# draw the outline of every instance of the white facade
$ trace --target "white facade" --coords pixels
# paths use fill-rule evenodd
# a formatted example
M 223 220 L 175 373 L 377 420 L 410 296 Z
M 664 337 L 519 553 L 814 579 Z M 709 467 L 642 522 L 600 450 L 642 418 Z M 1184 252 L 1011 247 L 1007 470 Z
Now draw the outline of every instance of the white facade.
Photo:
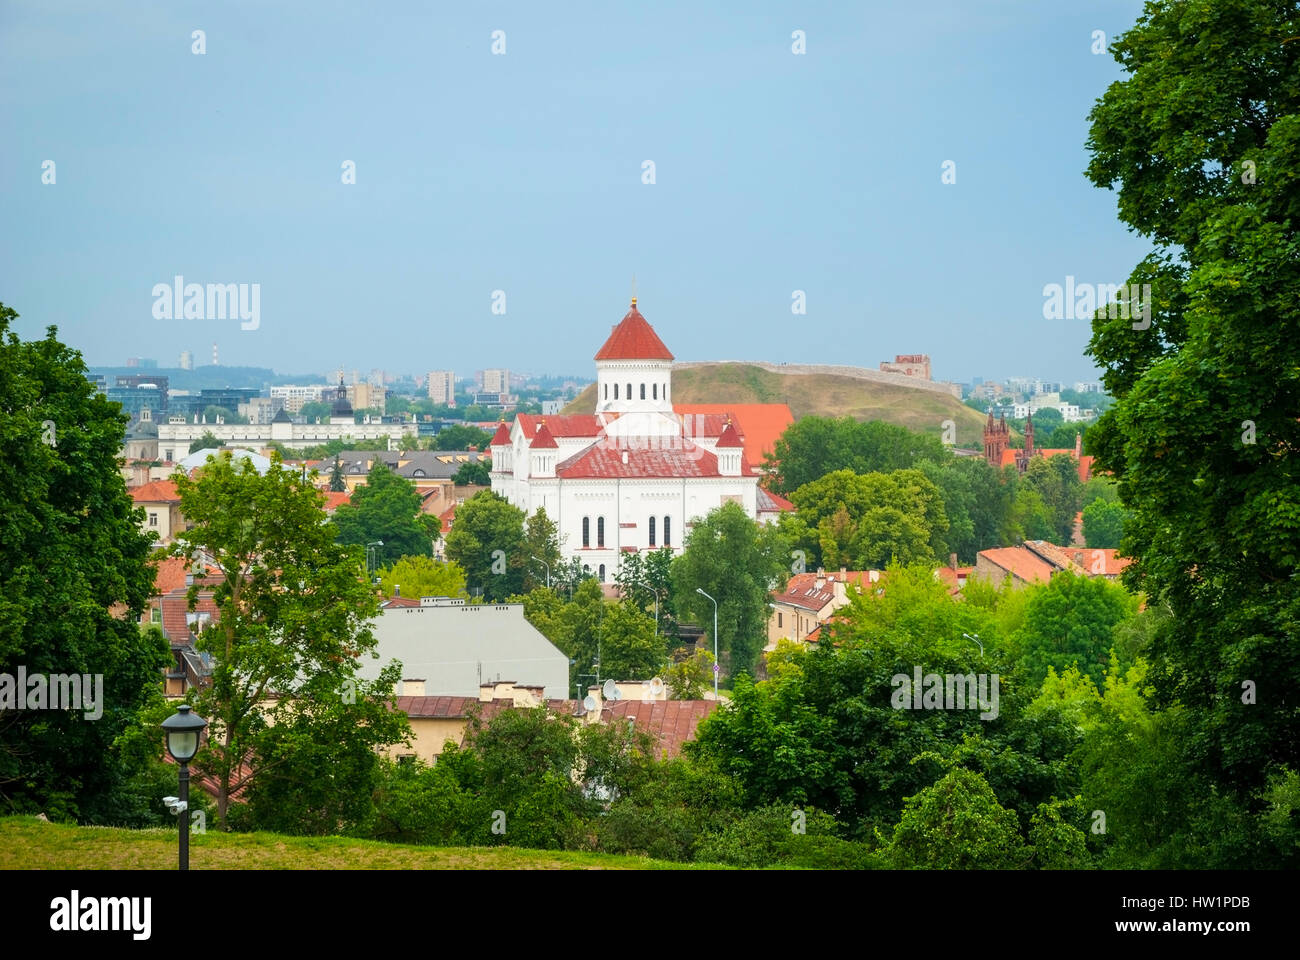
M 739 503 L 751 518 L 759 515 L 758 473 L 748 462 L 736 431 L 723 416 L 685 417 L 674 412 L 671 403 L 671 356 L 636 309 L 635 300 L 629 313 L 615 329 L 597 361 L 597 404 L 592 414 L 564 416 L 519 415 L 508 429 L 503 425 L 492 445 L 492 489 L 530 515 L 542 508 L 557 526 L 563 560 L 576 558 L 602 580 L 612 581 L 626 553 L 668 547 L 678 553 L 694 522 L 729 500 Z

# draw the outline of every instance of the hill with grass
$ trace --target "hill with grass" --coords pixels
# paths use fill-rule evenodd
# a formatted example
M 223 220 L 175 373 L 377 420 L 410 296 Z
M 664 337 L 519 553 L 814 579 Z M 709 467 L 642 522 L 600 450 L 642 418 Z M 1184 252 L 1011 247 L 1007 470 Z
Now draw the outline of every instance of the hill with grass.
M 814 368 L 795 366 L 788 372 L 768 364 L 734 363 L 674 365 L 672 387 L 674 403 L 787 403 L 796 419 L 808 416 L 837 417 L 850 416 L 860 420 L 880 420 L 939 437 L 945 420 L 955 421 L 957 446 L 980 449 L 985 418 L 949 393 L 902 383 L 905 378 L 865 370 L 858 373 L 821 372 Z M 592 413 L 596 404 L 596 384 L 589 385 L 562 413 Z M 850 369 L 827 367 L 826 371 Z
M 669 862 L 631 856 L 571 851 L 535 850 L 505 846 L 444 848 L 396 844 L 342 837 L 300 837 L 266 833 L 225 833 L 210 829 L 205 833 L 192 833 L 190 841 L 190 869 L 494 869 L 728 869 L 714 865 Z M 0 816 L 0 870 L 51 869 L 115 869 L 176 870 L 178 853 L 177 829 L 130 829 L 79 826 L 47 822 L 33 816 Z

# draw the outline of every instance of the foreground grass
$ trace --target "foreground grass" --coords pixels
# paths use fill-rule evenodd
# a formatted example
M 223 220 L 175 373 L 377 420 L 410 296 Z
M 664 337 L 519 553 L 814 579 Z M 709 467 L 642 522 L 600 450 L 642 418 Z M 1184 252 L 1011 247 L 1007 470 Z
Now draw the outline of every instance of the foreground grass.
M 294 837 L 269 833 L 229 834 L 213 831 L 190 836 L 190 869 L 607 869 L 700 869 L 699 865 L 667 862 L 629 856 L 563 851 L 547 851 L 501 847 L 440 848 L 393 844 L 340 837 Z M 0 817 L 0 869 L 146 869 L 174 870 L 177 865 L 178 830 L 170 829 L 136 830 L 46 823 L 30 816 Z

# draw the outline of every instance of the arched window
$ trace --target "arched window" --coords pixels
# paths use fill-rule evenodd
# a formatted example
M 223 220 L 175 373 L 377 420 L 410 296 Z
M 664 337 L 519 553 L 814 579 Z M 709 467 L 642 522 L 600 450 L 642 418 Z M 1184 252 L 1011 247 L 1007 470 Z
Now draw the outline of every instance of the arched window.
M 590 518 L 585 516 L 582 519 L 582 547 L 587 549 L 590 545 Z
M 619 396 L 619 386 L 616 382 L 614 385 L 614 399 L 618 400 Z
M 670 517 L 666 514 L 663 519 L 663 545 L 666 547 L 671 546 L 671 536 Z
M 605 545 L 604 539 L 605 531 L 605 526 L 604 517 L 597 517 L 597 547 L 602 549 Z
M 629 400 L 633 398 L 632 384 L 629 381 L 627 384 L 627 391 L 626 395 Z
M 609 396 L 609 386 L 607 382 L 604 386 L 604 399 L 608 400 Z
M 649 519 L 648 530 L 648 545 L 652 547 L 656 546 L 656 518 L 652 515 Z
M 598 569 L 599 571 L 599 580 L 603 583 L 606 578 L 606 567 L 604 564 L 600 564 Z
M 646 399 L 645 383 L 643 381 L 640 385 L 640 399 L 642 400 Z
M 652 398 L 656 400 L 658 399 L 658 384 L 656 383 L 652 385 Z

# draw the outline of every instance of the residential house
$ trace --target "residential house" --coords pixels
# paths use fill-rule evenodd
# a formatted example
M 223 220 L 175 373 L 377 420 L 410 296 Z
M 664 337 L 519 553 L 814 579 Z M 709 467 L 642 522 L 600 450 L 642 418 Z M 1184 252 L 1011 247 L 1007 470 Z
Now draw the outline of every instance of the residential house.
M 784 638 L 799 642 L 808 642 L 809 635 L 850 602 L 849 591 L 863 593 L 881 580 L 881 570 L 851 571 L 842 568 L 838 573 L 821 571 L 793 575 L 782 592 L 772 596 L 765 651 L 773 651 L 778 641 Z
M 383 665 L 394 659 L 402 662 L 404 675 L 424 678 L 430 696 L 475 696 L 482 683 L 506 677 L 522 677 L 543 686 L 547 698 L 564 697 L 568 691 L 568 658 L 524 618 L 522 604 L 470 604 L 461 598 L 423 597 L 413 606 L 408 598 L 394 598 L 372 623 L 379 659 L 364 659 L 359 672 L 365 679 L 375 679 Z

